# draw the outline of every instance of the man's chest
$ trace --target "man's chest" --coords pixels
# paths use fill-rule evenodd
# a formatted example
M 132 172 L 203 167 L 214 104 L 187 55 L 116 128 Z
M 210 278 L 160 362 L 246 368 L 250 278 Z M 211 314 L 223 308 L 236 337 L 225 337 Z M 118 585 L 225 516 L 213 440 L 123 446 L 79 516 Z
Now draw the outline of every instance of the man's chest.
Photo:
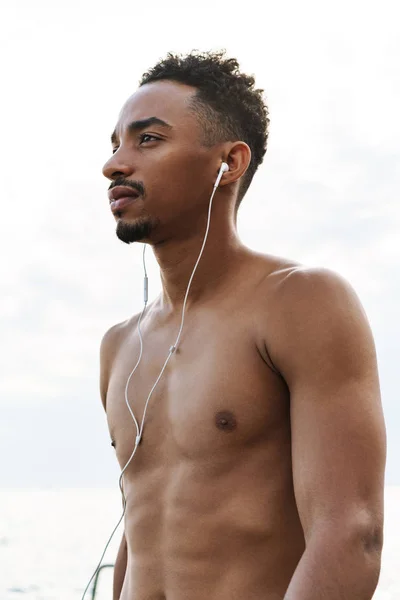
M 168 452 L 195 460 L 203 460 L 216 453 L 221 456 L 274 435 L 274 430 L 288 423 L 288 396 L 285 384 L 265 363 L 258 352 L 251 326 L 243 322 L 229 325 L 217 321 L 205 320 L 200 324 L 188 325 L 182 336 L 177 351 L 171 356 L 159 381 L 154 387 L 168 356 L 169 348 L 175 341 L 169 332 L 153 332 L 143 336 L 144 345 L 142 357 L 127 386 L 127 381 L 139 358 L 140 348 L 138 338 L 134 336 L 121 347 L 115 359 L 109 381 L 107 395 L 107 417 L 111 436 L 115 443 L 119 463 L 124 466 L 132 452 L 136 435 L 136 428 L 127 406 L 128 402 L 140 426 L 148 400 L 143 432 L 143 441 L 140 448 L 142 456 L 147 455 L 147 462 L 156 464 L 165 462 Z

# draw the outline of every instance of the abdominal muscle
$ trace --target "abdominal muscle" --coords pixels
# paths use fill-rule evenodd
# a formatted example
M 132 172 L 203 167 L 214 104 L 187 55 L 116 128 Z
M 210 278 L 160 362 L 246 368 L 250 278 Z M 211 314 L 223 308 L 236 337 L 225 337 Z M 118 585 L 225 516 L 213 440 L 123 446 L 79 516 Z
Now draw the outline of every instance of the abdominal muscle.
M 235 456 L 213 458 L 213 462 L 184 459 L 135 475 L 134 482 L 125 481 L 127 505 L 125 531 L 128 549 L 128 562 L 121 600 L 230 600 L 246 598 L 250 600 L 273 600 L 282 599 L 304 548 L 304 538 L 295 503 L 291 478 L 290 454 L 282 453 L 282 443 L 264 441 L 242 450 Z

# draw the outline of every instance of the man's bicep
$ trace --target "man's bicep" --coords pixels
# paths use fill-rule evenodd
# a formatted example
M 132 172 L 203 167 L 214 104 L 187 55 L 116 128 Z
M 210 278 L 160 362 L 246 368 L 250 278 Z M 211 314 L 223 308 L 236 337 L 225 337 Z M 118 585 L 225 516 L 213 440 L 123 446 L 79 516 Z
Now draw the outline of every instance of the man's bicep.
M 356 525 L 354 520 L 365 517 L 380 518 L 382 511 L 385 453 L 385 435 L 378 391 L 369 378 L 344 381 L 335 388 L 324 389 L 298 385 L 291 395 L 291 422 L 293 478 L 296 500 L 305 535 L 311 535 L 313 528 L 334 523 Z
M 106 401 L 108 385 L 112 361 L 115 354 L 116 347 L 120 325 L 115 325 L 108 330 L 104 335 L 101 341 L 100 348 L 100 366 L 99 370 L 100 372 L 99 383 L 101 400 L 105 411 L 106 411 Z
M 100 347 L 99 374 L 99 380 L 100 395 L 103 407 L 106 412 L 106 401 L 108 382 L 109 342 L 109 332 L 106 332 L 101 341 Z
M 385 456 L 385 436 L 374 345 L 369 325 L 356 295 L 347 284 L 334 274 L 319 271 L 299 274 L 298 281 L 292 281 L 290 293 L 282 305 L 288 310 L 275 362 L 287 382 L 290 391 L 293 477 L 296 500 L 306 539 L 319 525 L 347 520 L 377 518 L 382 511 L 383 483 Z

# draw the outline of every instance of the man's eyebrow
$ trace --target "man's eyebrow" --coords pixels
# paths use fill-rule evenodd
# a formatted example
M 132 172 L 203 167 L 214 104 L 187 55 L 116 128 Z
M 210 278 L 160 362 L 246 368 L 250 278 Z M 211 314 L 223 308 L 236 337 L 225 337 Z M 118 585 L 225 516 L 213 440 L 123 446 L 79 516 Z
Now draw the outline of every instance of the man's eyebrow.
M 128 125 L 127 130 L 130 134 L 137 132 L 146 128 L 152 125 L 156 125 L 164 127 L 172 130 L 172 126 L 163 120 L 157 117 L 153 116 L 145 119 L 133 121 Z M 111 144 L 117 144 L 118 136 L 115 129 L 111 136 Z

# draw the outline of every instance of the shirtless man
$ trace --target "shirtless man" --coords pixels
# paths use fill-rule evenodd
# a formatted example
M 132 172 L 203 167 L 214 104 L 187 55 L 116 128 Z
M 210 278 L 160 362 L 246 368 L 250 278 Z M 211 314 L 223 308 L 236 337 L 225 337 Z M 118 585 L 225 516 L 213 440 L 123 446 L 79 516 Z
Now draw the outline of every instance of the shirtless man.
M 241 243 L 236 232 L 236 211 L 266 150 L 268 111 L 252 78 L 240 73 L 236 62 L 219 53 L 168 57 L 143 76 L 139 89 L 124 105 L 112 136 L 113 152 L 102 172 L 111 182 L 109 193 L 118 236 L 125 243 L 140 242 L 151 245 L 160 267 L 162 293 L 147 308 L 141 323 L 144 347 L 142 359 L 130 382 L 127 397 L 134 413 L 141 420 L 147 398 L 176 339 L 180 327 L 185 293 L 205 235 L 210 197 L 222 162 L 228 165 L 214 196 L 207 242 L 190 289 L 181 339 L 149 401 L 142 440 L 123 477 L 126 506 L 124 533 L 115 566 L 114 600 L 370 600 L 378 582 L 382 544 L 384 471 L 386 444 L 374 344 L 368 322 L 356 294 L 345 280 L 327 269 L 306 268 L 292 261 L 252 251 Z M 101 393 L 112 440 L 122 470 L 135 447 L 136 429 L 125 402 L 125 385 L 140 352 L 137 315 L 109 329 L 101 343 Z M 117 199 L 131 192 L 131 201 Z

